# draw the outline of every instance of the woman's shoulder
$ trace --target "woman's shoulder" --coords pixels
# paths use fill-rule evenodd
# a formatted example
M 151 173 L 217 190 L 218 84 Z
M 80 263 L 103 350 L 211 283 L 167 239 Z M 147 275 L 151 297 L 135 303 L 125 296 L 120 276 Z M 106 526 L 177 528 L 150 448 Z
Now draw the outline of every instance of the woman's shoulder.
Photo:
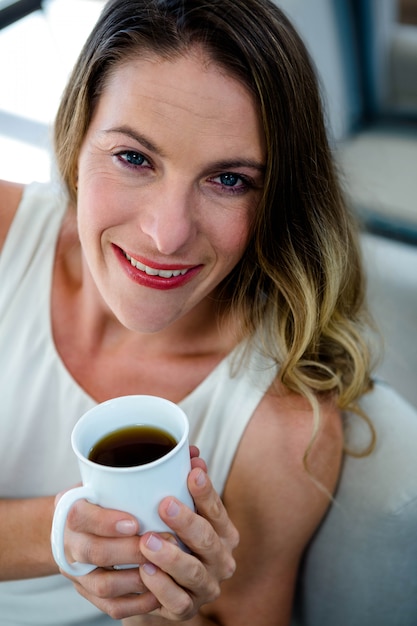
M 0 180 L 0 249 L 1 249 L 6 238 L 10 227 L 22 198 L 24 189 L 24 185 L 7 181 Z
M 306 516 L 306 532 L 312 531 L 331 501 L 330 495 L 334 492 L 339 476 L 343 451 L 343 435 L 342 416 L 333 398 L 319 401 L 319 415 L 318 420 L 309 402 L 304 398 L 294 393 L 288 392 L 276 393 L 271 391 L 264 396 L 248 425 L 237 452 L 234 469 L 240 483 L 247 481 L 250 489 L 256 488 L 260 497 L 262 490 L 258 478 L 267 472 L 269 479 L 265 488 L 264 497 L 269 498 L 272 490 L 279 497 L 275 501 L 277 508 L 281 506 L 278 501 L 287 501 L 288 515 L 292 514 L 295 521 L 306 505 L 310 512 L 310 522 Z M 234 483 L 232 475 L 229 487 Z
M 343 436 L 342 417 L 333 396 L 317 398 L 318 413 L 316 416 L 309 401 L 296 393 L 274 387 L 269 390 L 260 403 L 253 418 L 254 422 L 253 426 L 260 439 L 261 445 L 265 445 L 270 437 L 281 449 L 280 459 L 290 465 L 298 466 L 301 470 L 305 465 L 319 482 L 326 482 L 326 470 L 331 466 L 338 467 L 343 446 Z M 329 463 L 331 457 L 335 458 Z

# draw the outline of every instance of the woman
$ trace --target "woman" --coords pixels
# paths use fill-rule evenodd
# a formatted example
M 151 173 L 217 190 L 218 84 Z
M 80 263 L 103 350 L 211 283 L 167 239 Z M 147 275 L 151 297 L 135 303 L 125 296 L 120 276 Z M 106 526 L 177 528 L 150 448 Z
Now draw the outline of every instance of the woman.
M 281 11 L 268 0 L 111 0 L 81 53 L 62 99 L 55 126 L 56 161 L 66 194 L 51 186 L 1 186 L 0 345 L 8 363 L 0 384 L 2 397 L 1 440 L 4 447 L 1 487 L 1 573 L 0 602 L 6 623 L 56 624 L 93 623 L 103 612 L 130 625 L 190 620 L 190 624 L 288 625 L 298 567 L 303 551 L 326 511 L 339 474 L 343 446 L 341 409 L 351 409 L 370 385 L 368 350 L 364 340 L 363 276 L 354 230 L 339 188 L 328 144 L 314 71 L 303 44 Z M 80 599 L 67 580 L 57 574 L 48 542 L 55 495 L 80 480 L 68 440 L 73 424 L 91 405 L 115 396 L 141 393 L 159 395 L 181 404 L 190 419 L 191 441 L 198 446 L 209 470 L 195 454 L 189 484 L 196 513 L 170 498 L 161 502 L 160 515 L 190 550 L 184 553 L 170 537 L 141 533 L 136 521 L 128 515 L 83 503 L 74 507 L 68 523 L 67 546 L 69 558 L 98 565 L 92 574 L 72 580 Z M 140 569 L 114 570 L 112 564 L 140 562 Z

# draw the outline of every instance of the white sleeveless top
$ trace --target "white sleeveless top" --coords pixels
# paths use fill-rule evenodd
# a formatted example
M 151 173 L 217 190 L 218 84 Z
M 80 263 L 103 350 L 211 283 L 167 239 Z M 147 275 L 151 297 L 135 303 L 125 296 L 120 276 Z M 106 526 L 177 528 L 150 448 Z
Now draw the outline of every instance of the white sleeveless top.
M 50 311 L 52 269 L 57 238 L 66 207 L 66 198 L 60 189 L 49 185 L 35 183 L 27 187 L 0 256 L 0 352 L 2 359 L 0 378 L 0 498 L 22 498 L 52 495 L 77 483 L 80 479 L 77 463 L 70 445 L 71 431 L 78 418 L 96 403 L 70 375 L 56 350 L 52 337 Z M 236 349 L 215 368 L 205 380 L 180 403 L 190 420 L 190 442 L 198 446 L 209 468 L 209 474 L 218 492 L 222 493 L 239 441 L 256 407 L 277 374 L 276 366 L 253 352 L 249 362 L 235 373 L 232 367 L 237 353 Z M 35 579 L 0 583 L 0 626 L 35 626 L 103 625 L 115 623 L 78 595 L 64 577 L 58 575 Z

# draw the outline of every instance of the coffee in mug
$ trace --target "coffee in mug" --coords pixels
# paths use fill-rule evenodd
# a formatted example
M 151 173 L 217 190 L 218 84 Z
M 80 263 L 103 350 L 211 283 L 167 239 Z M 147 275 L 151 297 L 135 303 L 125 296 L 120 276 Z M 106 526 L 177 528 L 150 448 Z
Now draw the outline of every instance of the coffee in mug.
M 177 444 L 176 440 L 169 432 L 154 426 L 139 424 L 118 429 L 107 434 L 93 445 L 88 455 L 88 459 L 99 464 L 114 467 L 131 467 L 153 462 L 169 453 Z

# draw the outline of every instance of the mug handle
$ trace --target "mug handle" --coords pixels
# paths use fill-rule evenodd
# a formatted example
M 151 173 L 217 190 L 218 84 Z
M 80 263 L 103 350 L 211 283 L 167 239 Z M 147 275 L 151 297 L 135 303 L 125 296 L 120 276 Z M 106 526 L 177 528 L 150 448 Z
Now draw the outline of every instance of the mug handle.
M 86 499 L 90 502 L 95 503 L 95 494 L 91 487 L 87 486 L 81 486 L 69 490 L 61 497 L 56 506 L 53 519 L 51 535 L 51 545 L 54 558 L 60 568 L 70 575 L 75 576 L 83 576 L 93 571 L 97 566 L 92 564 L 76 562 L 70 564 L 67 560 L 65 555 L 64 540 L 64 533 L 67 517 L 70 509 L 75 502 L 82 499 Z

